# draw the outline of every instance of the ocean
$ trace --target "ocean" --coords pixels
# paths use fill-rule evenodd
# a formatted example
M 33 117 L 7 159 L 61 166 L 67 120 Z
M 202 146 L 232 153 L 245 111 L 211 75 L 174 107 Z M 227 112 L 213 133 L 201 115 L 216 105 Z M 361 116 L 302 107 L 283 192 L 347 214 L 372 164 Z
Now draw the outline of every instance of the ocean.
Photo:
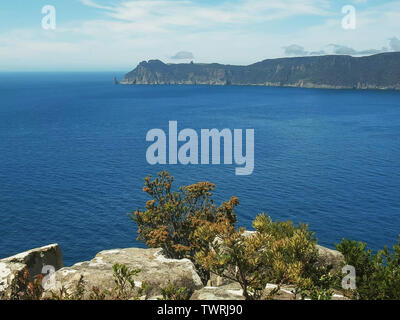
M 400 92 L 388 91 L 325 90 L 292 88 L 217 86 L 114 86 L 113 81 L 114 73 L 1 73 L 0 78 L 0 258 L 52 243 L 60 243 L 66 265 L 90 259 L 101 250 L 145 245 L 136 240 L 136 225 L 127 217 L 128 213 L 142 207 L 149 198 L 142 191 L 144 177 L 165 169 L 175 176 L 176 187 L 201 181 L 210 181 L 216 184 L 215 197 L 217 203 L 236 195 L 241 202 L 236 211 L 240 225 L 251 228 L 251 222 L 258 213 L 267 213 L 274 219 L 308 223 L 321 244 L 332 248 L 343 238 L 365 241 L 374 250 L 397 243 L 400 227 Z M 177 120 L 179 129 L 251 129 L 255 129 L 255 159 L 253 175 L 235 176 L 236 165 L 149 165 L 146 160 L 146 150 L 151 143 L 145 141 L 147 132 L 156 127 L 168 132 L 168 121 Z

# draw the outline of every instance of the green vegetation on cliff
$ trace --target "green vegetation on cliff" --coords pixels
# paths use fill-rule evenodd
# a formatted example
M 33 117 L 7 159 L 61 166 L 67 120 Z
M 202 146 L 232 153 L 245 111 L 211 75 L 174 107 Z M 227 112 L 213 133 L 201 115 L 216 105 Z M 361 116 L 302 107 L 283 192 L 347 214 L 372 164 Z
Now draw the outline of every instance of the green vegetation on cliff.
M 166 64 L 158 60 L 142 61 L 135 69 L 126 74 L 120 84 L 165 84 L 242 85 L 277 86 L 285 86 L 319 88 L 376 89 L 395 89 L 400 90 L 400 52 L 394 52 L 362 57 L 356 57 L 340 55 L 335 55 L 289 58 L 269 59 L 247 66 L 240 66 L 216 64 L 199 64 L 195 63 L 185 64 Z

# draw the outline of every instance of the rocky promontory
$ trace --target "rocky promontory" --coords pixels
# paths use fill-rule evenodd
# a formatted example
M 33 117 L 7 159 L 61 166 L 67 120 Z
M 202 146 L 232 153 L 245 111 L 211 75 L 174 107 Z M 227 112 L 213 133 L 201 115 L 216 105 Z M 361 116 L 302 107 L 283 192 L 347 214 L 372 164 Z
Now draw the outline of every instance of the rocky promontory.
M 400 52 L 393 52 L 361 57 L 355 57 L 344 55 L 332 55 L 289 58 L 269 59 L 246 66 L 225 65 L 216 63 L 208 64 L 198 63 L 166 64 L 159 60 L 143 61 L 133 70 L 125 75 L 120 83 L 130 85 L 241 85 L 294 87 L 340 89 L 387 89 L 400 90 Z
M 163 256 L 162 249 L 146 249 L 132 248 L 108 250 L 98 253 L 92 260 L 77 263 L 69 267 L 63 267 L 61 248 L 56 244 L 27 251 L 11 257 L 0 260 L 0 298 L 7 299 L 13 294 L 12 289 L 19 288 L 14 284 L 18 280 L 18 276 L 26 270 L 31 280 L 42 273 L 45 266 L 53 266 L 55 271 L 52 275 L 53 285 L 46 289 L 44 295 L 50 298 L 50 292 L 60 292 L 60 290 L 73 291 L 82 278 L 88 290 L 95 287 L 101 291 L 111 291 L 115 283 L 113 277 L 113 266 L 118 263 L 133 269 L 141 269 L 135 277 L 135 286 L 140 287 L 142 283 L 146 283 L 146 291 L 143 299 L 155 300 L 161 298 L 161 289 L 171 285 L 177 288 L 186 288 L 191 300 L 243 300 L 242 290 L 238 283 L 213 276 L 205 286 L 196 272 L 194 264 L 189 259 L 170 259 Z M 338 251 L 318 246 L 321 265 L 337 268 L 343 260 L 343 255 Z M 292 288 L 284 285 L 280 290 L 279 299 L 293 299 Z M 268 284 L 266 290 L 275 288 L 275 284 Z M 334 295 L 332 299 L 343 299 L 342 295 Z M 88 299 L 89 295 L 84 295 L 82 299 Z

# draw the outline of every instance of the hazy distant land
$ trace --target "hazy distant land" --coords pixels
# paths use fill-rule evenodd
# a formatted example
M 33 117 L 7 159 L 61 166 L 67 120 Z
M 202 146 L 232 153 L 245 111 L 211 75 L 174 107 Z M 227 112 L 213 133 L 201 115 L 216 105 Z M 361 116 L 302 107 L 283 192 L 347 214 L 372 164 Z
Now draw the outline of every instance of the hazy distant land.
M 143 61 L 133 70 L 125 75 L 120 84 L 161 85 L 175 84 L 184 85 L 242 85 L 275 86 L 341 89 L 389 89 L 400 90 L 400 52 L 393 52 L 361 57 L 355 57 L 343 55 L 333 55 L 289 58 L 269 59 L 246 66 L 225 65 L 214 63 L 210 64 L 196 63 L 166 64 L 159 60 Z

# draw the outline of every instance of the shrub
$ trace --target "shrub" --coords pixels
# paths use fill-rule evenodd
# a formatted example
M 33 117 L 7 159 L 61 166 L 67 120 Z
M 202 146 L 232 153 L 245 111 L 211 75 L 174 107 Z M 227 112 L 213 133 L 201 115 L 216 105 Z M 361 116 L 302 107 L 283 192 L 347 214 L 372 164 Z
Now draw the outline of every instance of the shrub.
M 85 292 L 85 287 L 86 283 L 83 275 L 81 275 L 77 283 L 72 291 L 73 292 L 68 292 L 64 286 L 57 292 L 51 291 L 51 300 L 83 300 Z
M 315 240 L 306 225 L 301 224 L 297 227 L 290 222 L 274 222 L 264 214 L 257 216 L 253 223 L 255 233 L 245 234 L 243 229 L 236 230 L 231 226 L 222 226 L 212 229 L 204 227 L 197 231 L 206 237 L 210 234 L 216 235 L 218 240 L 211 242 L 211 250 L 201 250 L 196 257 L 207 269 L 222 277 L 238 282 L 242 287 L 244 297 L 249 300 L 260 299 L 263 295 L 265 287 L 269 283 L 277 284 L 277 288 L 271 291 L 267 298 L 272 298 L 280 289 L 283 284 L 295 286 L 295 296 L 299 293 L 304 297 L 306 293 L 325 298 L 331 295 L 321 284 L 327 280 L 327 270 L 316 267 L 318 254 L 315 245 Z
M 400 237 L 398 244 L 393 246 L 392 253 L 386 246 L 375 254 L 369 249 L 367 249 L 367 243 L 359 242 L 343 239 L 341 243 L 335 246 L 345 256 L 345 264 L 353 266 L 356 271 L 356 290 L 347 290 L 347 295 L 352 298 L 366 300 L 400 299 Z
M 223 223 L 227 225 L 233 225 L 237 222 L 234 213 L 234 209 L 238 204 L 238 199 L 234 197 L 220 206 L 216 206 L 212 197 L 215 185 L 209 182 L 200 182 L 192 185 L 180 187 L 178 191 L 172 191 L 172 186 L 174 178 L 165 171 L 158 173 L 156 178 L 152 180 L 151 176 L 145 177 L 145 185 L 143 189 L 152 199 L 147 202 L 144 211 L 137 210 L 129 216 L 138 224 L 138 240 L 144 241 L 149 247 L 161 247 L 167 257 L 176 259 L 187 258 L 194 262 L 203 282 L 208 281 L 209 273 L 198 264 L 194 258 L 197 252 L 209 247 L 209 238 L 199 237 L 195 230 L 205 225 L 211 225 Z
M 113 292 L 113 296 L 114 300 L 120 300 L 137 299 L 143 292 L 146 287 L 142 285 L 137 294 L 135 294 L 135 284 L 134 277 L 142 271 L 139 269 L 129 269 L 126 265 L 118 264 L 114 264 L 113 267 L 113 273 L 115 285 Z
M 29 278 L 29 272 L 26 267 L 22 272 L 15 274 L 15 278 L 11 286 L 10 290 L 10 294 L 8 299 L 13 300 L 38 300 L 42 295 L 44 290 L 41 284 L 42 283 L 43 275 L 39 275 L 35 277 L 32 281 Z M 2 299 L 6 298 L 4 293 Z
M 170 284 L 166 287 L 161 289 L 161 293 L 163 298 L 159 300 L 187 300 L 190 298 L 190 294 L 187 288 L 183 287 L 178 288 L 173 285 L 174 284 Z
M 146 284 L 143 282 L 140 288 L 136 288 L 134 278 L 142 270 L 138 269 L 129 269 L 126 265 L 118 264 L 113 264 L 113 275 L 115 286 L 111 291 L 105 290 L 101 291 L 98 287 L 93 286 L 91 290 L 87 292 L 86 283 L 82 275 L 73 290 L 69 292 L 63 287 L 56 293 L 52 291 L 51 299 L 56 300 L 83 300 L 86 292 L 88 300 L 138 300 L 141 295 L 143 294 L 146 289 Z

